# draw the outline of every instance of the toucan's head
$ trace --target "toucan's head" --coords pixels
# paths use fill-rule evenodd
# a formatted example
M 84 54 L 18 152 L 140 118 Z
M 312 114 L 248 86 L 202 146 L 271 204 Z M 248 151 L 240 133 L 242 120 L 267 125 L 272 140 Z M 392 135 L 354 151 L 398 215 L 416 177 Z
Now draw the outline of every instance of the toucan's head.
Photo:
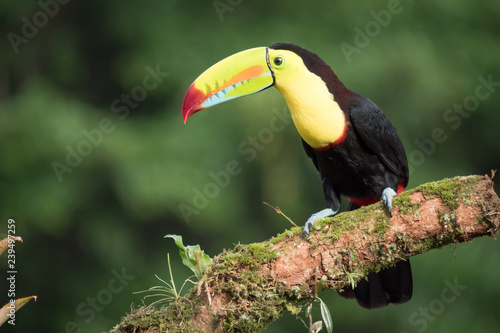
M 294 122 L 302 138 L 313 147 L 323 147 L 334 141 L 344 133 L 344 115 L 342 111 L 346 89 L 328 65 L 315 54 L 294 44 L 281 43 L 266 47 L 255 48 L 240 52 L 224 59 L 212 66 L 198 77 L 191 85 L 185 95 L 182 108 L 184 123 L 194 113 L 214 105 L 236 98 L 259 92 L 274 85 L 285 99 L 289 107 Z
M 236 98 L 241 97 L 261 91 L 274 85 L 282 93 L 293 89 L 293 85 L 297 84 L 305 75 L 309 75 L 325 66 L 329 68 L 317 55 L 293 44 L 281 43 L 266 47 L 260 47 L 246 50 L 225 58 L 208 69 L 197 78 L 189 88 L 184 98 L 182 110 L 184 123 L 193 114 L 203 109 Z

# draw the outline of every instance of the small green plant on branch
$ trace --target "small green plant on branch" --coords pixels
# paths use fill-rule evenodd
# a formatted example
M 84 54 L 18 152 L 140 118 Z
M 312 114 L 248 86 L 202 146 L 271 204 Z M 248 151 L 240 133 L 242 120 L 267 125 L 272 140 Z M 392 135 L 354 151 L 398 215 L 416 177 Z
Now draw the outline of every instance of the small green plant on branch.
M 175 243 L 179 249 L 179 253 L 181 258 L 184 265 L 191 269 L 198 279 L 200 280 L 206 267 L 212 262 L 211 258 L 207 255 L 201 250 L 200 245 L 191 245 L 185 246 L 183 245 L 182 236 L 169 234 L 164 237 L 174 239 Z
M 150 287 L 149 289 L 136 292 L 134 294 L 145 293 L 150 293 L 144 297 L 144 299 L 152 297 L 160 297 L 160 298 L 148 305 L 151 307 L 161 304 L 165 305 L 172 302 L 177 303 L 181 297 L 181 293 L 187 282 L 189 282 L 196 286 L 196 283 L 189 278 L 186 279 L 178 292 L 176 287 L 172 272 L 170 258 L 169 254 L 167 252 L 167 261 L 170 278 L 170 283 L 165 281 L 155 274 L 155 277 L 164 285 Z M 198 280 L 200 280 L 205 269 L 211 262 L 211 258 L 207 255 L 201 249 L 199 245 L 191 246 L 183 246 L 182 236 L 169 234 L 164 237 L 174 239 L 176 245 L 179 249 L 179 254 L 184 265 L 191 269 Z

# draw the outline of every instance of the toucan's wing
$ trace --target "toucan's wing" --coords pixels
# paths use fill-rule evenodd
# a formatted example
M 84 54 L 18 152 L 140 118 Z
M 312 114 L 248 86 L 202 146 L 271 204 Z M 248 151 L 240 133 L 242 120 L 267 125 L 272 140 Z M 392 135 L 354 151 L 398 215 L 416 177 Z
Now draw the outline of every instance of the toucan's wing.
M 384 165 L 391 171 L 400 177 L 405 187 L 407 186 L 409 175 L 408 164 L 405 151 L 402 143 L 396 130 L 385 115 L 376 104 L 367 98 L 360 95 L 356 95 L 349 110 L 351 122 L 355 132 L 367 149 L 378 155 Z

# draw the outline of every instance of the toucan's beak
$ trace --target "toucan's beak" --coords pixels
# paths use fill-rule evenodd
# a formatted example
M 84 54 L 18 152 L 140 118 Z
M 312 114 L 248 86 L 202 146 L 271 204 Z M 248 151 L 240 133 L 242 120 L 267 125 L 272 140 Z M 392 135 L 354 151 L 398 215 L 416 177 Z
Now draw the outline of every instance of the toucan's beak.
M 255 93 L 274 85 L 274 75 L 268 63 L 268 47 L 260 47 L 243 51 L 228 57 L 215 64 L 199 76 L 190 86 L 184 98 L 182 109 L 184 123 L 193 114 L 201 110 L 220 103 L 236 98 Z

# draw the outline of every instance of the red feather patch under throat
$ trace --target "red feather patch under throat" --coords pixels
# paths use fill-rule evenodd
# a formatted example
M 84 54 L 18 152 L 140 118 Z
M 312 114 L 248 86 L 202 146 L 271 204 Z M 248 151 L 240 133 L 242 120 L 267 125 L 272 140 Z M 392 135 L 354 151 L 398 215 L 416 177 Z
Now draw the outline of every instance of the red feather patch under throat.
M 348 129 L 346 125 L 341 135 L 338 139 L 331 143 L 327 145 L 322 147 L 316 148 L 313 147 L 313 149 L 320 151 L 324 151 L 336 146 L 340 144 L 344 141 L 347 136 L 348 132 Z

